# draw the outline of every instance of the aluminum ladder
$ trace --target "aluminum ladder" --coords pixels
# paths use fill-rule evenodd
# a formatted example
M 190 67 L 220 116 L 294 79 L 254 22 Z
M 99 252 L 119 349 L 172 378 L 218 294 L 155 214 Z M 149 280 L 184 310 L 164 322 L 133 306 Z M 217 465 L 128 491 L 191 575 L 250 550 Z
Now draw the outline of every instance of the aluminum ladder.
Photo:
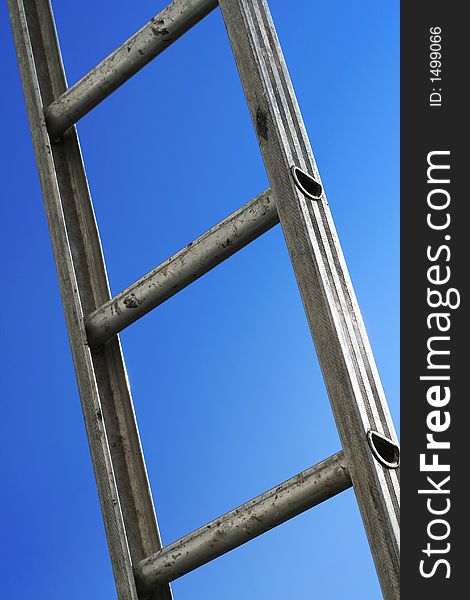
M 119 600 L 169 600 L 172 596 L 169 582 L 353 485 L 385 599 L 399 599 L 399 450 L 396 435 L 327 202 L 266 0 L 175 0 L 73 86 L 67 89 L 50 0 L 8 0 L 17 54 L 86 427 Z M 166 547 L 162 548 L 119 340 L 119 332 L 279 222 L 282 227 L 330 399 L 343 450 Z M 76 131 L 76 122 L 219 4 L 225 22 L 271 187 L 118 295 L 111 299 L 100 243 Z

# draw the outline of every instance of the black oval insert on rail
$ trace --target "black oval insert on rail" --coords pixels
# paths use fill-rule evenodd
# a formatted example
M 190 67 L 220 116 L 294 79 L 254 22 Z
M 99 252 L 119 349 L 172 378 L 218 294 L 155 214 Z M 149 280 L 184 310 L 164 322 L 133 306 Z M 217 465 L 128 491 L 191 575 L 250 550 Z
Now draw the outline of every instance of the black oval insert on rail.
M 400 454 L 399 446 L 394 442 L 376 431 L 370 430 L 367 434 L 368 442 L 374 456 L 383 466 L 390 469 L 394 469 L 399 466 Z
M 323 192 L 323 189 L 321 184 L 315 180 L 312 176 L 296 166 L 292 166 L 291 169 L 294 180 L 297 186 L 304 195 L 311 199 L 319 200 Z

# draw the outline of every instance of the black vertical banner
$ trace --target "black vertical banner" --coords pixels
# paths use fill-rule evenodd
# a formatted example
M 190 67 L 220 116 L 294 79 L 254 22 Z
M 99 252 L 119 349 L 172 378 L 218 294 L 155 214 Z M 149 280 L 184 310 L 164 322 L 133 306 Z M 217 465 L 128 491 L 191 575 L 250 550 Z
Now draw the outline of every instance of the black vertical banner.
M 470 400 L 466 378 L 470 376 L 470 350 L 467 343 L 470 333 L 468 314 L 468 280 L 470 276 L 470 199 L 469 121 L 470 105 L 469 24 L 464 15 L 466 4 L 461 2 L 402 2 L 401 7 L 401 341 L 401 393 L 402 513 L 401 596 L 403 600 L 469 598 L 470 488 Z

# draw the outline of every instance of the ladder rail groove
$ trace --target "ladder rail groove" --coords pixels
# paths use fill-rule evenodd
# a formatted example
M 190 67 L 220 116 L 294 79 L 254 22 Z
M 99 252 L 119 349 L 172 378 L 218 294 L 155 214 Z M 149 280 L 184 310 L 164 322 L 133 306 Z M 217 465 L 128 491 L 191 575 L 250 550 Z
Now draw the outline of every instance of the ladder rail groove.
M 44 120 L 43 108 L 67 88 L 49 0 L 7 0 L 33 143 L 52 245 L 89 445 L 119 600 L 138 600 L 132 565 L 162 547 L 160 539 L 119 339 L 115 339 L 98 352 L 92 354 L 87 344 L 83 317 L 109 299 L 109 288 L 95 219 L 76 131 L 72 128 L 59 144 L 51 144 Z M 172 600 L 171 588 L 164 585 L 159 600 Z
M 266 0 L 220 0 L 219 4 L 223 15 L 272 190 L 275 195 L 279 216 L 332 406 L 343 447 L 347 457 L 356 494 L 384 595 L 387 600 L 399 598 L 398 471 L 384 468 L 372 454 L 366 438 L 369 429 L 386 435 L 397 445 L 397 440 L 361 317 L 325 196 L 319 201 L 308 200 L 298 189 L 290 173 L 292 166 L 296 166 L 311 175 L 317 182 L 321 182 Z

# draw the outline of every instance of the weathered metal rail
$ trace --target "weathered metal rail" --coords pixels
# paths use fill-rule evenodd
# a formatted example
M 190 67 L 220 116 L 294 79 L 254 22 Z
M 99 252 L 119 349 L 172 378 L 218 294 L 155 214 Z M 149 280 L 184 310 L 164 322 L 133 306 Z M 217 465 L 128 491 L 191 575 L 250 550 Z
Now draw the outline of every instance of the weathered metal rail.
M 294 166 L 311 176 L 318 186 L 321 181 L 284 58 L 266 0 L 218 0 L 230 40 L 278 212 L 333 411 L 384 596 L 388 600 L 399 600 L 399 480 L 397 469 L 385 467 L 374 455 L 368 441 L 368 434 L 371 430 L 388 439 L 390 446 L 398 449 L 398 442 L 370 345 L 325 194 L 312 185 L 308 196 L 299 189 L 292 171 Z
M 43 109 L 66 90 L 66 83 L 49 0 L 8 0 L 9 10 L 26 104 L 62 299 L 90 449 L 119 600 L 138 600 L 132 566 L 162 548 L 126 372 L 119 339 L 115 338 L 98 352 L 91 354 L 86 337 L 84 318 L 111 297 L 97 228 L 77 135 L 74 128 L 69 130 L 60 143 L 52 144 L 46 127 Z M 159 600 L 171 600 L 171 590 L 168 584 L 160 589 Z

